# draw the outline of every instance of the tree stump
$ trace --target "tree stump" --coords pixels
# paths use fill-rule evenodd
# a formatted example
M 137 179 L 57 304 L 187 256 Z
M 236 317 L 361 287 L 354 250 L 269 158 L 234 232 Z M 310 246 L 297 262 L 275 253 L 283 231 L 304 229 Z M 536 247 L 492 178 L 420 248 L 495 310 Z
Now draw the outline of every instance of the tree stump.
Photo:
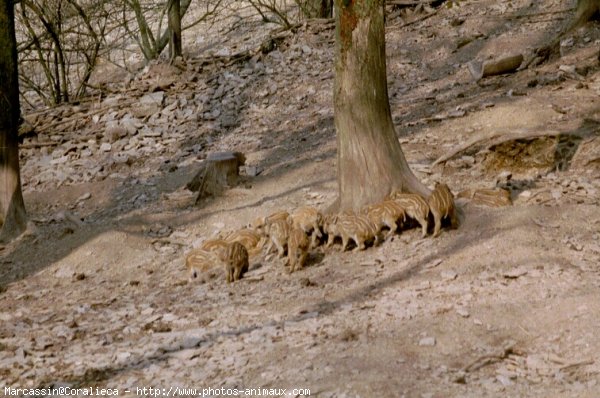
M 187 188 L 193 191 L 199 191 L 194 204 L 196 204 L 204 197 L 220 195 L 226 188 L 234 186 L 238 183 L 239 175 L 239 167 L 245 163 L 245 156 L 240 152 L 217 152 L 208 156 L 204 165 L 187 185 Z
M 519 67 L 523 61 L 524 57 L 520 54 L 501 58 L 491 61 L 483 62 L 473 61 L 467 64 L 469 70 L 473 78 L 477 81 L 485 77 L 508 73 L 515 72 Z

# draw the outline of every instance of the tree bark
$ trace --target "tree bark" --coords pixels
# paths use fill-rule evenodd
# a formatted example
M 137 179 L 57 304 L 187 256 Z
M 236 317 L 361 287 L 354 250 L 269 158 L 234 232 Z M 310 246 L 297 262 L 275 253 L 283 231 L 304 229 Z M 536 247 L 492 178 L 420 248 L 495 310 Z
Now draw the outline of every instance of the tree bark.
M 182 56 L 182 41 L 180 4 L 180 0 L 169 0 L 168 5 L 168 16 L 169 38 L 169 57 L 172 62 L 177 57 Z
M 338 151 L 338 173 L 339 197 L 336 205 L 339 210 L 357 210 L 370 203 L 380 201 L 394 189 L 428 196 L 430 192 L 416 177 L 409 168 L 394 129 L 390 109 L 387 88 L 386 72 L 383 0 L 336 0 L 336 45 L 334 106 Z
M 333 15 L 333 0 L 306 0 L 303 4 L 303 12 L 307 18 L 331 18 Z
M 548 44 L 535 50 L 536 54 L 539 58 L 538 60 L 534 61 L 534 65 L 538 65 L 551 58 L 560 52 L 560 42 L 564 36 L 585 24 L 600 12 L 600 0 L 578 0 L 575 14 L 573 16 L 561 30 L 559 34 Z
M 18 146 L 18 126 L 20 115 L 17 61 L 16 39 L 15 35 L 13 1 L 9 0 L 0 0 L 0 151 L 0 242 L 9 241 L 20 235 L 26 228 L 26 216 L 20 181 Z
M 577 28 L 583 25 L 593 18 L 600 10 L 600 0 L 578 0 L 577 3 L 576 13 L 575 14 L 565 29 L 563 35 L 567 34 Z

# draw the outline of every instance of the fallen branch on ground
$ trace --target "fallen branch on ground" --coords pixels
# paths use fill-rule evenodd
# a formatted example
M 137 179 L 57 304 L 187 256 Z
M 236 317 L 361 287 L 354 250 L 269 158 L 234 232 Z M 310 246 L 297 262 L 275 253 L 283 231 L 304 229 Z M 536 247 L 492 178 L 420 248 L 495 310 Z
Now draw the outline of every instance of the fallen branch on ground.
M 482 368 L 491 364 L 496 363 L 502 361 L 506 359 L 511 355 L 523 355 L 523 353 L 515 349 L 515 342 L 510 342 L 502 350 L 495 354 L 482 355 L 470 363 L 459 370 L 458 375 L 454 380 L 454 382 L 459 383 L 466 383 L 466 374 L 471 373 Z
M 410 21 L 398 26 L 399 28 L 403 28 L 411 25 L 425 20 L 437 14 L 438 10 L 437 8 L 436 10 L 418 18 L 414 20 Z
M 563 135 L 573 135 L 580 136 L 583 134 L 579 132 L 552 130 L 547 130 L 545 129 L 534 131 L 527 129 L 522 129 L 515 131 L 499 131 L 481 135 L 474 137 L 465 143 L 457 146 L 448 153 L 438 158 L 432 165 L 433 166 L 450 160 L 458 154 L 479 144 L 485 144 L 487 148 L 513 140 L 534 138 Z

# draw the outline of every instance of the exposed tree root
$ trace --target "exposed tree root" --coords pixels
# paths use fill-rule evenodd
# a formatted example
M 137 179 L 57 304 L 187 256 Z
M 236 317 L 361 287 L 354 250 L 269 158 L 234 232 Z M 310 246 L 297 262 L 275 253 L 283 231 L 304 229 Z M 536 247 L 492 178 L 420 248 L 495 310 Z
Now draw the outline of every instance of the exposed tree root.
M 557 55 L 560 50 L 560 42 L 563 37 L 586 23 L 595 17 L 600 11 L 600 0 L 578 0 L 576 11 L 573 18 L 569 22 L 553 40 L 548 44 L 535 50 L 535 57 L 531 63 L 534 65 L 539 65 Z

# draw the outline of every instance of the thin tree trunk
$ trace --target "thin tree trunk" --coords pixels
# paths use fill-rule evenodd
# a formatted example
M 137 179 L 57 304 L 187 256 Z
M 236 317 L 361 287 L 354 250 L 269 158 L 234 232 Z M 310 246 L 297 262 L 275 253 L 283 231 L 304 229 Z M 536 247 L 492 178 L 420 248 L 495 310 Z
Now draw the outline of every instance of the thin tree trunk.
M 14 26 L 14 17 L 13 2 L 9 0 L 0 0 L 0 110 L 0 170 L 0 241 L 8 241 L 20 235 L 26 228 L 26 219 L 25 208 L 21 190 L 19 166 L 18 145 L 18 123 L 20 115 L 18 83 L 17 58 L 16 42 Z
M 321 5 L 319 18 L 332 18 L 333 16 L 333 0 L 321 0 Z
M 182 56 L 182 40 L 181 25 L 180 0 L 169 0 L 168 5 L 168 16 L 169 40 L 169 57 L 172 62 L 177 57 Z
M 157 54 L 156 49 L 157 45 L 151 30 L 148 25 L 142 10 L 142 7 L 139 0 L 132 0 L 127 2 L 135 14 L 139 29 L 139 37 L 138 42 L 146 60 L 156 59 L 160 53 L 160 50 Z
M 340 210 L 357 210 L 367 204 L 379 201 L 393 190 L 397 189 L 427 196 L 430 191 L 418 180 L 409 167 L 397 138 L 392 121 L 387 90 L 384 27 L 384 9 L 382 0 L 336 0 L 336 67 L 334 97 L 335 125 L 337 131 L 339 196 L 337 205 Z
M 301 3 L 304 15 L 308 18 L 331 18 L 333 15 L 333 0 L 306 0 Z

